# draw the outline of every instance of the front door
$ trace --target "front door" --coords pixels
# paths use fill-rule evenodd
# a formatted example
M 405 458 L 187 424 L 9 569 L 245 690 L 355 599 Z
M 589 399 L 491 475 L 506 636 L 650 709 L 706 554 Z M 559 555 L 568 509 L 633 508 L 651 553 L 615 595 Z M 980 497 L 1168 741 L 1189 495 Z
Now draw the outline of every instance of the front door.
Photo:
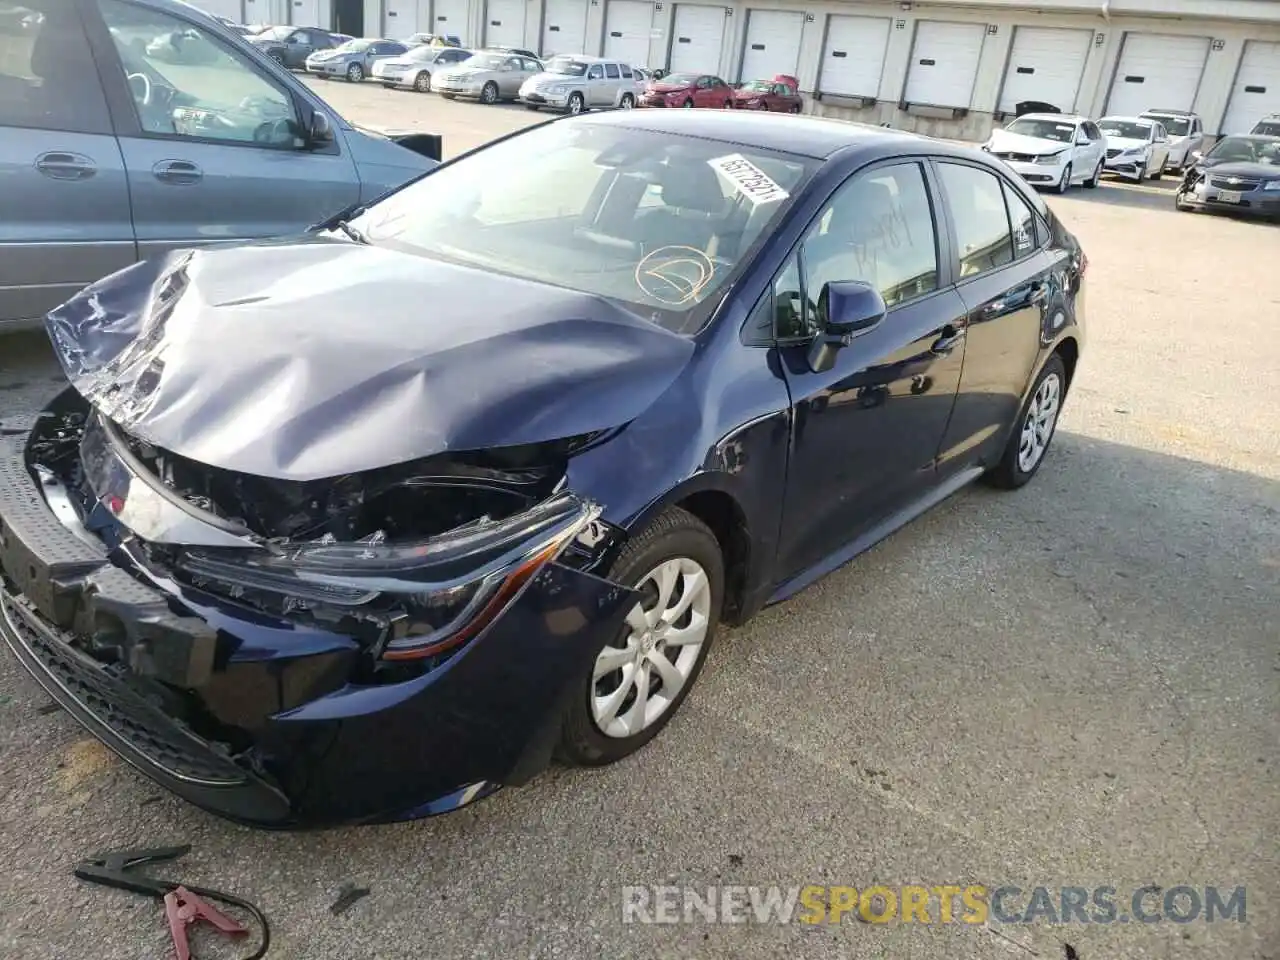
M 837 190 L 775 285 L 779 351 L 793 405 L 794 426 L 777 570 L 785 580 L 819 564 L 897 509 L 920 497 L 935 481 L 934 460 L 947 427 L 960 378 L 965 348 L 965 306 L 940 269 L 938 235 L 924 167 L 915 162 L 897 162 L 858 173 Z M 838 351 L 833 369 L 815 374 L 807 362 L 809 341 L 822 325 L 816 305 L 825 282 L 860 279 L 878 287 L 890 309 L 882 323 Z
M 339 139 L 319 150 L 304 149 L 296 104 L 287 88 L 245 53 L 179 16 L 122 0 L 97 0 L 124 69 L 117 100 L 124 103 L 116 122 L 131 194 L 134 225 L 141 256 L 150 256 L 173 248 L 211 242 L 285 235 L 298 232 L 357 201 L 361 188 L 354 162 Z M 186 68 L 154 61 L 126 39 L 130 34 L 149 29 L 155 35 L 176 29 L 201 30 L 212 54 L 199 68 Z
M 136 250 L 123 162 L 83 26 L 75 5 L 64 3 L 43 4 L 44 16 L 29 29 L 0 36 L 0 336 L 8 322 L 37 320 L 86 285 L 135 261 Z

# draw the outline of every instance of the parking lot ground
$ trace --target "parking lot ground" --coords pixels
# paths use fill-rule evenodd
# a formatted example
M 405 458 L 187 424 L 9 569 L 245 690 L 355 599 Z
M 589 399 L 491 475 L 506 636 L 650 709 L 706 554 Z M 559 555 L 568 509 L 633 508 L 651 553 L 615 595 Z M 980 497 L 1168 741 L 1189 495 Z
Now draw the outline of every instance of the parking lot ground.
M 696 690 L 664 734 L 633 759 L 602 771 L 558 770 L 453 816 L 409 824 L 304 834 L 270 834 L 234 827 L 175 800 L 118 762 L 47 701 L 7 655 L 0 656 L 0 956 L 26 960 L 166 957 L 162 914 L 152 902 L 71 881 L 76 858 L 100 849 L 192 842 L 177 876 L 257 900 L 275 923 L 272 957 L 329 960 L 388 958 L 1026 958 L 1280 958 L 1280 337 L 1280 227 L 1172 212 L 1171 183 L 1074 191 L 1048 201 L 1088 249 L 1088 343 L 1056 440 L 1036 481 L 1014 494 L 967 490 L 797 598 L 720 637 Z M 1246 887 L 1246 922 L 936 924 L 865 924 L 623 924 L 623 885 L 973 884 L 1117 889 L 1122 913 L 1137 886 Z M 533 115 L 337 83 L 327 94 L 353 121 L 439 130 L 453 154 Z M 0 411 L 27 409 L 58 371 L 35 336 L 0 340 Z M 369 887 L 372 894 L 338 917 L 327 910 L 345 881 Z

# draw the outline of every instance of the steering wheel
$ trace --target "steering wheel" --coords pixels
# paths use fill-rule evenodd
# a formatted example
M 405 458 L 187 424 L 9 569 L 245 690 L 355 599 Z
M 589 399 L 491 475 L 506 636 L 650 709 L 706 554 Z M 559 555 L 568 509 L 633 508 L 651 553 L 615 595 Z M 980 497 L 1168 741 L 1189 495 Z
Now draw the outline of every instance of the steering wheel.
M 144 73 L 132 73 L 127 75 L 127 79 L 131 85 L 136 81 L 141 81 L 143 91 L 139 102 L 143 106 L 147 106 L 151 103 L 153 88 L 150 80 Z
M 287 143 L 292 143 L 295 136 L 294 124 L 287 118 L 278 118 L 278 119 L 262 123 L 254 130 L 253 139 L 256 143 L 276 145 Z

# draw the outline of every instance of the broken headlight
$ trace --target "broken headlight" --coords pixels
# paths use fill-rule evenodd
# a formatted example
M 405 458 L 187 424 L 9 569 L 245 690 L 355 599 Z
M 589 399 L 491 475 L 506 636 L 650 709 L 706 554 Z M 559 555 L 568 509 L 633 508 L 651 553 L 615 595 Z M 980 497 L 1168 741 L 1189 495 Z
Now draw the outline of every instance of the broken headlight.
M 405 660 L 431 657 L 462 645 L 490 624 L 539 570 L 556 557 L 599 516 L 599 508 L 568 493 L 560 493 L 521 513 L 496 521 L 481 519 L 421 541 L 395 543 L 376 535 L 357 541 L 341 542 L 328 538 L 304 544 L 279 543 L 248 551 L 229 549 L 186 549 L 176 559 L 177 568 L 197 582 L 216 583 L 233 597 L 265 593 L 284 598 L 286 611 L 324 613 L 329 620 L 351 619 L 375 627 L 375 652 L 386 660 Z

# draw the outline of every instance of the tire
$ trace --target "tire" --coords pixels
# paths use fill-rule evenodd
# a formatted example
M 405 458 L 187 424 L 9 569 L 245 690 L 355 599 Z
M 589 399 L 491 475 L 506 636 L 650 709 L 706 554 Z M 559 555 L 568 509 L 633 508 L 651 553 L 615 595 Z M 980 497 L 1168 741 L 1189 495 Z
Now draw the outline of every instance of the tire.
M 795 115 L 799 115 L 802 111 L 801 105 L 797 104 L 792 107 L 789 112 Z
M 627 618 L 653 612 L 660 594 L 657 583 L 649 577 L 668 563 L 686 564 L 673 582 L 667 607 L 678 601 L 676 587 L 683 589 L 696 580 L 695 566 L 705 575 L 705 588 L 694 594 L 693 606 L 704 608 L 700 615 L 682 611 L 671 623 L 679 624 L 689 615 L 688 630 L 702 616 L 707 624 L 699 646 L 667 646 L 647 633 L 642 640 L 631 626 L 625 623 L 619 635 L 585 665 L 565 712 L 557 754 L 561 760 L 574 765 L 599 766 L 619 761 L 640 749 L 656 736 L 677 711 L 696 682 L 713 641 L 723 597 L 724 581 L 723 559 L 716 538 L 708 527 L 684 509 L 670 508 L 625 544 L 609 570 L 608 579 L 640 587 L 644 598 Z M 627 719 L 637 723 L 636 708 L 637 687 L 626 680 L 626 667 L 646 670 L 646 706 L 659 705 L 659 712 L 632 733 Z M 625 648 L 644 650 L 647 646 L 684 680 L 677 693 L 662 705 L 663 680 L 644 653 L 635 653 L 636 660 L 627 659 Z M 592 703 L 611 694 L 621 695 L 611 720 L 606 717 L 604 733 Z M 608 650 L 624 659 L 621 666 L 596 678 L 597 662 Z M 671 650 L 685 651 L 667 659 Z M 683 629 L 668 625 L 670 631 Z
M 444 99 L 451 100 L 456 100 L 456 95 L 452 93 L 442 93 L 441 95 Z
M 634 96 L 629 93 L 623 95 L 620 101 L 620 109 L 629 110 L 634 108 L 635 104 Z
M 1069 163 L 1064 170 L 1060 181 L 1056 188 L 1056 192 L 1060 194 L 1066 194 L 1070 188 L 1072 171 L 1072 165 Z
M 585 111 L 585 101 L 583 95 L 578 92 L 574 92 L 569 97 L 567 104 L 567 112 L 574 115 L 579 114 Z
M 729 110 L 734 109 L 733 100 L 726 100 L 723 104 L 722 109 Z
M 762 100 L 759 106 L 755 109 L 763 111 L 767 111 L 770 109 L 767 103 Z
M 491 81 L 486 83 L 482 88 L 479 99 L 481 103 L 489 105 L 497 103 L 499 96 L 499 89 L 496 83 Z
M 364 71 L 362 66 L 357 63 L 353 63 L 348 68 L 346 72 L 346 79 L 352 83 L 358 83 L 363 81 L 364 77 Z
M 393 83 L 383 83 L 384 88 L 388 90 L 393 90 L 397 89 L 397 85 Z
M 536 112 L 540 109 L 540 105 L 536 104 L 531 104 L 525 103 L 526 109 L 531 111 Z
M 999 463 L 984 476 L 987 483 L 1000 489 L 1016 489 L 1026 484 L 1039 470 L 1051 444 L 1066 393 L 1066 373 L 1061 357 L 1055 353 L 1044 364 L 1019 414 Z M 1054 388 L 1046 387 L 1046 383 L 1056 377 L 1056 394 L 1051 418 L 1047 423 L 1047 434 L 1028 426 L 1031 421 L 1042 416 L 1039 410 L 1042 394 L 1053 392 Z M 1039 447 L 1033 460 L 1023 458 L 1024 436 L 1030 429 Z
M 277 53 L 273 53 L 269 57 L 282 67 L 288 69 L 283 55 Z
M 414 91 L 420 93 L 428 93 L 431 89 L 431 79 L 429 71 L 420 71 L 415 78 L 413 85 Z
M 686 98 L 681 108 L 690 109 L 694 107 L 694 102 L 691 98 Z
M 1103 170 L 1103 161 L 1100 160 L 1091 178 L 1084 183 L 1085 188 L 1096 189 L 1100 183 Z

